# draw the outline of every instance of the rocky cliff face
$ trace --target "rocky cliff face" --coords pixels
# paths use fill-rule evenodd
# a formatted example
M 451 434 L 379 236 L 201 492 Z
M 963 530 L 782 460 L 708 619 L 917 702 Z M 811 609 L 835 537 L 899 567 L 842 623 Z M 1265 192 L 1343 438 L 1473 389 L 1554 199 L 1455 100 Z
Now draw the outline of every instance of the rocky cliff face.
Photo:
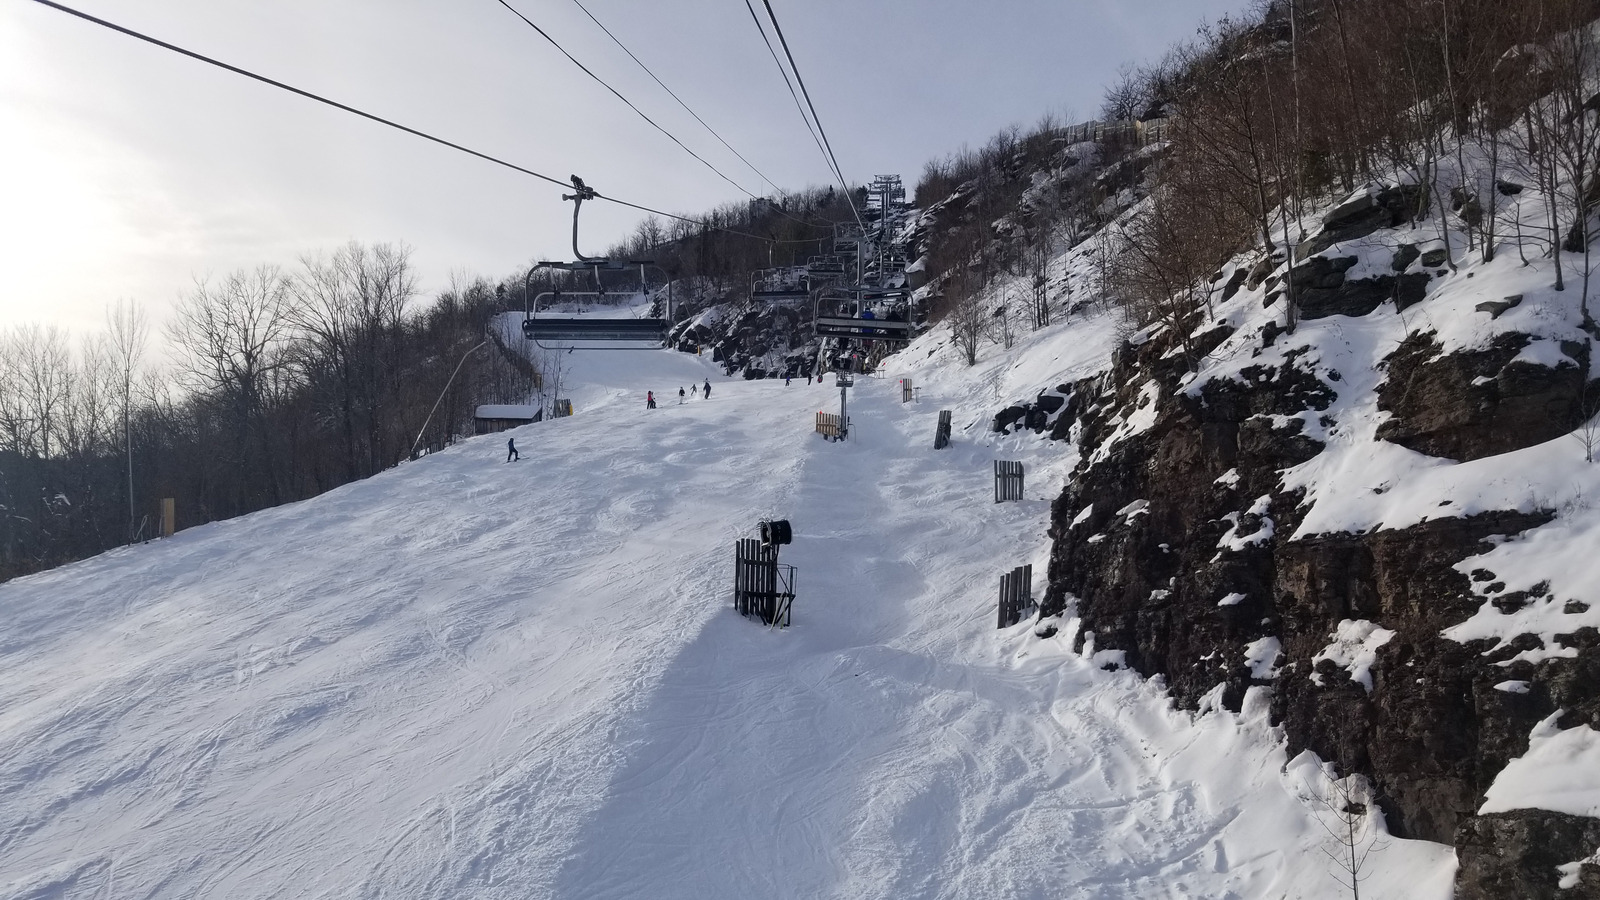
M 668 344 L 679 351 L 704 354 L 725 368 L 729 375 L 740 374 L 747 379 L 790 376 L 803 377 L 814 369 L 819 345 L 812 333 L 812 311 L 808 302 L 758 302 L 734 298 L 710 283 L 686 283 L 681 287 L 686 295 L 679 307 L 686 315 L 669 332 Z
M 1193 706 L 1221 684 L 1223 703 L 1236 709 L 1250 687 L 1268 688 L 1292 755 L 1308 748 L 1347 772 L 1369 775 L 1392 834 L 1455 844 L 1461 861 L 1456 895 L 1463 899 L 1599 896 L 1600 871 L 1583 865 L 1572 890 L 1558 891 L 1558 866 L 1585 858 L 1600 846 L 1600 820 L 1533 810 L 1478 816 L 1485 792 L 1509 760 L 1527 753 L 1533 726 L 1562 709 L 1561 726 L 1600 725 L 1600 633 L 1588 626 L 1552 636 L 1470 640 L 1445 635 L 1489 605 L 1507 615 L 1535 603 L 1561 603 L 1546 590 L 1508 591 L 1497 572 L 1463 563 L 1557 518 L 1553 503 L 1494 508 L 1445 494 L 1434 512 L 1399 525 L 1328 531 L 1304 528 L 1319 489 L 1285 475 L 1312 467 L 1329 445 L 1364 429 L 1374 447 L 1393 443 L 1444 460 L 1479 460 L 1532 447 L 1569 433 L 1583 408 L 1589 344 L 1505 331 L 1475 349 L 1445 348 L 1434 333 L 1419 331 L 1391 344 L 1374 372 L 1339 371 L 1330 341 L 1283 339 L 1275 322 L 1254 329 L 1275 297 L 1273 279 L 1255 279 L 1260 288 L 1219 324 L 1197 328 L 1201 355 L 1231 357 L 1223 377 L 1197 377 L 1164 334 L 1121 348 L 1109 373 L 1047 390 L 1038 400 L 1002 411 L 995 428 L 1029 427 L 1078 442 L 1082 462 L 1053 508 L 1050 577 L 1044 612 L 1078 616 L 1082 644 L 1124 651 L 1129 666 L 1164 679 L 1178 702 Z M 1363 489 L 1375 504 L 1400 485 L 1380 482 Z M 1330 335 L 1363 326 L 1349 316 L 1329 320 Z M 1286 276 L 1311 280 L 1326 262 Z M 1238 291 L 1242 278 L 1217 279 Z M 1568 612 L 1588 606 L 1570 599 Z

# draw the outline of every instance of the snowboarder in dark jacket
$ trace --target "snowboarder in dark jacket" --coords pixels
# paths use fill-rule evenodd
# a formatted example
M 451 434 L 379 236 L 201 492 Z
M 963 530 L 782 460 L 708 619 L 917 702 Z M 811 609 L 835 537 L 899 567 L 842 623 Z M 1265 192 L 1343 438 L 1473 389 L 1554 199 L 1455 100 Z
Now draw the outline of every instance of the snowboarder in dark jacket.
M 656 402 L 653 396 L 653 391 L 647 391 L 647 409 L 656 409 Z
M 709 378 L 704 382 L 703 393 L 704 398 L 709 398 L 711 387 L 709 383 Z
M 514 438 L 510 438 L 508 441 L 508 451 L 507 462 L 520 460 L 520 456 L 514 444 Z
M 686 394 L 684 388 L 680 386 L 679 395 L 680 401 L 680 405 L 684 402 Z

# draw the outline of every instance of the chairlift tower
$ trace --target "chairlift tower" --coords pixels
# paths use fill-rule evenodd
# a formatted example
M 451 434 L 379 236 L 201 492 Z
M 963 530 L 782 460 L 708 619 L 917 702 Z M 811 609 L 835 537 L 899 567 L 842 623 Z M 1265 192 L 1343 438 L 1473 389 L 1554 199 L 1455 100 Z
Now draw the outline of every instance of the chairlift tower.
M 878 228 L 873 255 L 879 287 L 890 287 L 889 280 L 903 271 L 906 265 L 904 248 L 897 239 L 898 227 L 906 209 L 906 194 L 900 175 L 877 175 L 870 187 L 867 200 L 868 209 L 876 211 Z

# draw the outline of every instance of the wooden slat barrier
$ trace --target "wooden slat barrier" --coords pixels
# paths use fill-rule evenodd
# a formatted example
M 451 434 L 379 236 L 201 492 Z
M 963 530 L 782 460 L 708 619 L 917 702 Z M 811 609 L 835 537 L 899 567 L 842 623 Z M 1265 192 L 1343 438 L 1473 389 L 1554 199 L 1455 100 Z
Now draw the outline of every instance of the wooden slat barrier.
M 998 604 L 998 628 L 1004 628 L 1015 625 L 1022 620 L 1023 615 L 1034 605 L 1031 595 L 1031 564 L 1013 569 L 1010 573 L 1001 576 Z
M 841 436 L 842 430 L 841 426 L 843 421 L 840 415 L 822 412 L 817 412 L 816 417 L 816 423 L 815 428 L 816 432 L 837 441 Z
M 934 448 L 941 449 L 947 448 L 950 442 L 952 412 L 948 410 L 941 410 L 939 413 Z
M 1023 464 L 1019 461 L 1010 461 L 996 460 L 994 464 L 995 470 L 995 502 L 1018 501 L 1023 498 L 1024 474 Z
M 902 403 L 908 403 L 913 401 L 914 395 L 913 381 L 909 378 L 901 379 L 902 397 Z

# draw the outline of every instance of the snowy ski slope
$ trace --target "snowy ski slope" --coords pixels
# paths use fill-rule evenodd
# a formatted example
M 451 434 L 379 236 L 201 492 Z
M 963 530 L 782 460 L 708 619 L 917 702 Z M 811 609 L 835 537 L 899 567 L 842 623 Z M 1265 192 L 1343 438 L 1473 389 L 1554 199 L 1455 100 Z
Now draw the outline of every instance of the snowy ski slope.
M 1317 782 L 1313 760 L 1285 761 L 1259 708 L 1196 717 L 1170 709 L 1157 686 L 1070 652 L 1071 621 L 1055 639 L 993 627 L 995 586 L 1002 570 L 1030 561 L 1043 591 L 1048 505 L 1074 461 L 1063 445 L 983 434 L 1001 385 L 1080 375 L 1103 355 L 1111 324 L 1096 322 L 1031 335 L 1016 355 L 973 371 L 921 369 L 931 338 L 903 353 L 905 372 L 859 382 L 850 399 L 855 441 L 832 445 L 811 434 L 812 414 L 838 404 L 833 386 L 725 381 L 702 359 L 665 352 L 571 354 L 579 415 L 514 431 L 524 460 L 507 465 L 503 435 L 482 437 L 309 501 L 206 527 L 0 586 L 0 898 L 944 898 L 1338 897 L 1306 784 Z M 793 628 L 772 631 L 731 612 L 731 543 L 768 515 L 791 519 L 797 536 L 782 558 L 800 569 Z M 1447 898 L 1454 862 L 1449 847 L 1391 840 L 1362 889 L 1371 898 Z M 989 462 L 998 456 L 1028 463 L 1027 500 L 995 506 Z M 935 413 L 957 410 L 954 447 L 931 450 Z M 677 405 L 677 387 L 711 377 L 713 397 Z M 925 384 L 921 404 L 899 404 L 897 375 Z M 646 388 L 663 398 L 660 410 L 644 410 Z

